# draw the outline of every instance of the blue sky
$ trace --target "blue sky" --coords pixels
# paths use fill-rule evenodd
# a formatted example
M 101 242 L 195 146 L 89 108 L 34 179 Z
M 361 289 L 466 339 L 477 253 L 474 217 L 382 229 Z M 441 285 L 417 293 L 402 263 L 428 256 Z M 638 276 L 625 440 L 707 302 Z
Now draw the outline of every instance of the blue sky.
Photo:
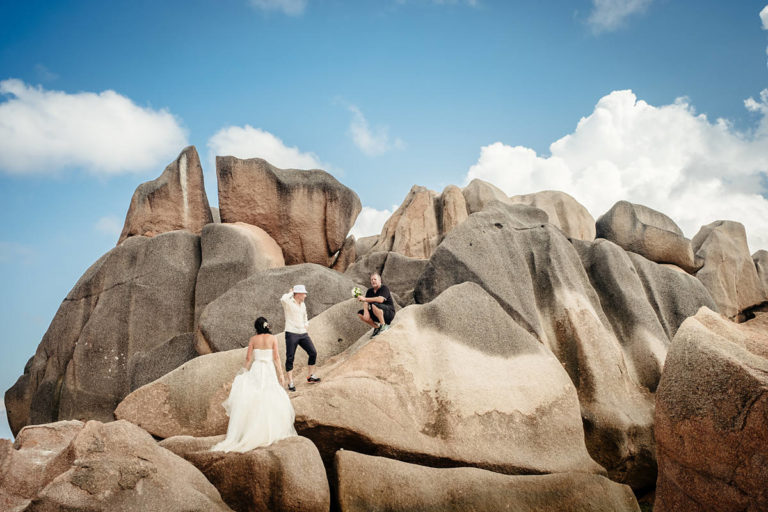
M 470 0 L 233 0 L 66 2 L 29 0 L 0 3 L 0 199 L 5 221 L 0 229 L 3 337 L 0 388 L 5 391 L 19 377 L 65 295 L 90 264 L 115 245 L 134 187 L 157 176 L 186 144 L 195 144 L 202 158 L 210 202 L 217 204 L 212 154 L 264 157 L 281 167 L 325 168 L 358 193 L 365 208 L 354 233 L 373 234 L 415 183 L 437 190 L 478 177 L 495 183 L 511 195 L 550 189 L 569 191 L 597 217 L 619 198 L 650 205 L 672 216 L 691 238 L 701 225 L 724 217 L 746 224 L 751 250 L 768 249 L 768 91 L 768 13 L 765 1 L 579 0 L 534 2 Z M 2 420 L 0 436 L 11 435 Z

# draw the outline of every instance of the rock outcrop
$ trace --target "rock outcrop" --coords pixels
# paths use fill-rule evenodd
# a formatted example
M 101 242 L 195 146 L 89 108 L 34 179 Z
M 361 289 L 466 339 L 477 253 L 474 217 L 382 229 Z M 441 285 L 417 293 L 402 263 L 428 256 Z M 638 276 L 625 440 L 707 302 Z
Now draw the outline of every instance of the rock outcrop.
M 222 440 L 224 436 L 201 438 L 182 436 L 163 440 L 160 445 L 187 460 L 200 470 L 219 491 L 223 500 L 234 510 L 245 512 L 259 510 L 275 512 L 328 512 L 330 505 L 330 492 L 325 470 L 317 448 L 308 439 L 296 436 L 284 439 L 270 445 L 243 453 L 233 452 L 226 453 L 209 451 L 214 444 Z
M 268 319 L 273 333 L 280 333 L 284 328 L 284 314 L 279 298 L 289 291 L 293 285 L 304 284 L 308 291 L 305 302 L 309 319 L 313 318 L 332 306 L 351 297 L 351 291 L 355 284 L 350 278 L 333 270 L 313 264 L 303 264 L 271 269 L 254 274 L 238 283 L 207 306 L 200 317 L 196 335 L 197 351 L 202 354 L 233 349 L 246 346 L 250 337 L 255 333 L 253 325 L 256 318 L 261 315 Z
M 378 239 L 369 252 L 389 251 L 397 252 L 409 257 L 420 258 L 429 258 L 444 236 L 467 218 L 467 209 L 464 197 L 456 186 L 448 186 L 441 195 L 420 186 L 413 186 L 401 205 L 386 222 Z
M 508 199 L 513 204 L 526 204 L 540 209 L 546 212 L 550 223 L 559 228 L 569 238 L 590 241 L 594 240 L 596 232 L 595 221 L 587 209 L 571 196 L 561 191 L 547 190 L 531 194 L 513 196 Z
M 612 241 L 624 249 L 641 255 L 650 260 L 659 263 L 668 263 L 676 265 L 690 273 L 696 272 L 701 266 L 702 262 L 696 260 L 691 243 L 672 219 L 662 213 L 645 206 L 624 201 L 619 201 L 607 212 L 598 219 L 596 225 L 596 236 Z
M 176 369 L 156 381 L 134 391 L 121 402 L 115 411 L 115 417 L 133 422 L 155 436 L 162 438 L 183 435 L 200 437 L 218 435 L 226 432 L 228 419 L 221 405 L 228 395 L 233 378 L 245 361 L 246 349 L 242 348 L 202 356 Z M 369 330 L 368 326 L 360 321 L 356 315 L 359 303 L 352 298 L 333 306 L 310 320 L 309 333 L 318 351 L 317 365 L 321 365 L 350 346 Z M 294 370 L 300 390 L 307 359 L 300 349 L 295 357 Z M 284 334 L 277 334 L 281 362 L 285 361 Z
M 24 508 L 24 501 L 16 501 L 19 510 L 100 510 L 121 511 L 144 510 L 190 511 L 229 511 L 215 487 L 190 463 L 158 445 L 146 432 L 127 422 L 121 421 L 104 424 L 97 421 L 90 421 L 84 424 L 77 422 L 66 422 L 24 428 L 4 463 L 9 463 L 0 482 L 0 497 L 27 498 L 30 508 Z
M 345 241 L 341 249 L 340 249 L 332 263 L 331 268 L 339 272 L 343 272 L 356 260 L 356 242 L 355 237 L 350 235 Z
M 544 475 L 505 475 L 474 468 L 435 468 L 420 466 L 381 457 L 373 457 L 346 450 L 336 453 L 335 462 L 338 485 L 339 508 L 345 512 L 367 512 L 373 510 L 406 511 L 425 510 L 491 512 L 510 509 L 511 503 L 516 512 L 555 510 L 574 512 L 639 512 L 640 508 L 630 488 L 611 481 L 603 476 L 575 472 Z
M 473 179 L 462 191 L 467 207 L 468 213 L 471 214 L 483 210 L 487 204 L 496 201 L 508 204 L 512 204 L 511 200 L 502 190 L 488 182 L 478 179 Z
M 519 205 L 509 206 L 497 202 L 476 213 L 446 237 L 431 258 L 415 289 L 416 303 L 427 303 L 454 284 L 470 281 L 481 285 L 516 322 L 552 351 L 561 362 L 578 390 L 588 449 L 595 460 L 607 468 L 612 479 L 640 489 L 652 484 L 654 479 L 653 396 L 645 384 L 634 379 L 627 362 L 637 348 L 626 347 L 613 331 L 611 324 L 601 307 L 601 300 L 592 286 L 577 251 L 559 229 L 549 224 L 537 224 L 535 212 L 545 215 L 542 211 L 532 207 Z M 642 347 L 638 354 L 658 354 L 659 346 Z M 656 361 L 640 371 L 658 372 L 659 356 L 654 356 Z M 520 208 L 529 213 L 531 218 L 520 214 Z
M 146 366 L 138 364 L 141 355 L 149 353 L 175 336 L 192 331 L 195 280 L 200 262 L 199 236 L 183 231 L 174 231 L 151 238 L 131 237 L 102 257 L 88 269 L 64 300 L 24 373 L 6 393 L 5 403 L 12 432 L 17 433 L 24 425 L 46 423 L 63 419 L 95 419 L 111 421 L 115 407 L 131 390 L 132 383 L 146 381 L 140 373 Z
M 177 159 L 166 167 L 161 176 L 154 180 L 139 185 L 133 195 L 118 244 L 122 243 L 126 238 L 134 236 L 146 236 L 151 237 L 166 232 L 178 230 L 186 230 L 199 235 L 206 224 L 213 222 L 212 214 L 204 187 L 203 172 L 195 146 L 189 146 L 183 150 Z
M 710 292 L 720 312 L 731 319 L 742 320 L 744 311 L 765 301 L 767 297 L 753 260 L 749 252 L 744 225 L 731 221 L 716 221 L 701 228 L 692 241 L 696 258 L 703 260 L 703 265 L 696 275 Z
M 659 468 L 654 511 L 752 510 L 768 510 L 768 361 L 768 319 L 764 315 L 739 326 L 704 308 L 695 316 L 685 321 L 672 341 L 656 396 L 656 423 L 655 430 Z
M 548 349 L 517 325 L 488 294 L 475 284 L 466 283 L 447 290 L 429 304 L 409 306 L 398 313 L 390 329 L 372 339 L 364 338 L 322 367 L 323 383 L 300 390 L 293 397 L 297 432 L 313 440 L 329 467 L 336 451 L 343 448 L 435 466 L 473 466 L 505 473 L 541 473 L 575 471 L 599 473 L 605 471 L 587 455 L 576 393 L 565 371 Z
M 282 249 L 286 264 L 313 263 L 328 267 L 335 253 L 340 250 L 362 207 L 357 194 L 340 183 L 327 172 L 319 170 L 300 171 L 279 169 L 258 158 L 243 160 L 229 156 L 216 158 L 221 221 L 226 223 L 243 222 L 260 227 L 270 235 Z
M 758 250 L 751 256 L 755 265 L 758 276 L 762 285 L 762 289 L 767 298 L 768 296 L 768 251 L 764 250 Z
M 260 271 L 272 268 L 279 268 L 285 266 L 282 251 L 275 241 L 262 229 L 245 223 L 238 222 L 231 224 L 210 224 L 203 229 L 201 237 L 201 246 L 202 258 L 195 289 L 195 320 L 197 321 L 207 305 L 242 280 Z

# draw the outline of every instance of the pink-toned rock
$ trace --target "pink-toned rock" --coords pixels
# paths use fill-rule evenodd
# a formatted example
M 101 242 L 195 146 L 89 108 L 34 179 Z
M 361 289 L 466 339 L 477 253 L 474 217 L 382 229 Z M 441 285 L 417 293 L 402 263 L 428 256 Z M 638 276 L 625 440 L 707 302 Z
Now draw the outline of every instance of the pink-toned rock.
M 356 240 L 354 236 L 348 236 L 342 247 L 332 263 L 331 268 L 339 272 L 344 272 L 349 266 L 355 262 L 356 256 Z
M 97 421 L 89 421 L 84 425 L 79 422 L 68 422 L 24 429 L 17 440 L 16 453 L 11 454 L 15 462 L 10 469 L 10 477 L 24 477 L 25 492 L 33 493 L 31 508 L 22 510 L 58 511 L 69 510 L 100 510 L 121 511 L 144 510 L 185 511 L 229 511 L 215 487 L 193 466 L 181 458 L 159 446 L 146 432 L 127 422 L 121 421 L 104 424 Z M 2 486 L 4 491 L 9 477 L 6 472 Z
M 675 511 L 735 510 L 752 511 L 768 510 L 768 358 L 768 324 L 764 314 L 743 324 L 735 324 L 703 307 L 697 314 L 684 322 L 672 341 L 656 396 L 655 431 L 659 469 L 654 510 L 658 512 Z
M 478 179 L 473 179 L 462 191 L 467 207 L 469 214 L 483 210 L 486 205 L 494 201 L 499 201 L 503 203 L 512 204 L 508 196 L 500 189 L 494 185 L 485 181 Z
M 0 510 L 23 510 L 40 491 L 56 477 L 68 469 L 74 461 L 75 455 L 70 446 L 73 440 L 85 425 L 79 421 L 64 421 L 50 424 L 28 426 L 21 430 L 13 443 L 3 438 L 0 450 Z
M 223 499 L 233 510 L 245 512 L 267 510 L 275 512 L 289 511 L 326 512 L 330 506 L 330 491 L 324 467 L 318 451 L 311 441 L 303 437 L 292 437 L 278 441 L 270 445 L 243 453 L 233 452 L 210 452 L 210 448 L 225 436 L 201 438 L 179 436 L 164 440 L 159 445 L 182 457 L 198 468 L 219 491 Z
M 596 236 L 612 241 L 624 249 L 641 255 L 654 262 L 675 264 L 692 274 L 701 267 L 701 261 L 694 257 L 694 252 L 691 241 L 685 238 L 682 231 L 671 218 L 662 213 L 645 206 L 624 201 L 619 201 L 607 212 L 596 221 Z
M 357 195 L 323 170 L 289 170 L 279 169 L 258 158 L 243 160 L 229 156 L 220 157 L 216 159 L 221 221 L 226 223 L 243 222 L 257 226 L 265 230 L 282 249 L 286 264 L 313 263 L 328 267 L 335 253 L 341 249 L 349 231 L 362 207 Z
M 550 223 L 560 228 L 567 237 L 588 241 L 594 240 L 596 231 L 594 219 L 585 207 L 568 194 L 560 191 L 547 190 L 531 194 L 512 196 L 510 200 L 512 204 L 526 204 L 541 209 L 547 213 Z
M 758 250 L 751 256 L 755 265 L 758 276 L 762 285 L 763 292 L 768 296 L 768 251 L 764 250 Z
M 420 186 L 413 186 L 401 205 L 386 222 L 378 239 L 369 252 L 397 252 L 406 256 L 418 258 L 428 258 L 447 233 L 466 219 L 468 214 L 464 197 L 456 186 L 449 185 L 440 196 L 435 192 Z
M 204 225 L 214 222 L 204 186 L 202 168 L 195 146 L 189 146 L 183 150 L 177 159 L 166 167 L 161 176 L 154 180 L 141 184 L 134 193 L 118 243 L 132 236 L 153 236 L 165 232 L 184 229 L 199 235 Z
M 435 468 L 406 463 L 383 457 L 373 457 L 345 450 L 336 452 L 335 460 L 339 505 L 342 512 L 367 512 L 372 510 L 401 511 L 455 511 L 494 512 L 502 510 L 513 510 L 517 512 L 550 511 L 589 512 L 639 512 L 640 508 L 629 486 L 616 483 L 602 476 L 576 472 L 545 475 L 506 475 L 474 468 Z
M 695 275 L 710 292 L 721 313 L 732 319 L 744 321 L 744 311 L 765 301 L 767 297 L 753 260 L 749 252 L 744 226 L 738 222 L 728 221 L 716 221 L 701 228 L 692 241 L 693 249 L 697 258 L 705 262 Z

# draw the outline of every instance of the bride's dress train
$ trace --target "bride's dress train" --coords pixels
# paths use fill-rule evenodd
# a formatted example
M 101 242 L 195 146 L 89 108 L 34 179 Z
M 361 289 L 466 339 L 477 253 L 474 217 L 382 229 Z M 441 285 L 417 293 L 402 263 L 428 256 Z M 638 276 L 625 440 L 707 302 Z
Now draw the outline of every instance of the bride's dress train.
M 249 371 L 241 370 L 234 378 L 229 396 L 222 404 L 230 418 L 226 438 L 211 448 L 212 451 L 230 451 L 243 452 L 267 445 L 284 438 L 297 435 L 294 427 L 295 413 L 287 393 L 278 381 L 272 357 L 272 349 L 254 349 L 253 354 L 253 362 Z

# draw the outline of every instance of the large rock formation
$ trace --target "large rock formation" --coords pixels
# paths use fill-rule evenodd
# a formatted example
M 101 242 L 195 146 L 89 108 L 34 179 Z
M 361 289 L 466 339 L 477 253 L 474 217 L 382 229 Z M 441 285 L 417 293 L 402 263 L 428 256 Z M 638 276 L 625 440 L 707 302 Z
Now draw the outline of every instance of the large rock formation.
M 596 232 L 595 221 L 586 208 L 569 195 L 560 191 L 547 190 L 536 193 L 509 197 L 511 204 L 526 204 L 540 209 L 546 212 L 550 223 L 561 229 L 567 237 L 587 241 L 594 240 Z
M 243 160 L 228 156 L 216 158 L 220 213 L 222 222 L 243 222 L 260 227 L 270 235 L 282 249 L 286 264 L 311 263 L 329 266 L 335 253 L 340 250 L 362 207 L 357 194 L 340 183 L 325 171 L 313 170 L 304 171 L 279 169 L 258 158 Z
M 627 369 L 633 381 L 654 392 L 660 377 L 669 343 L 681 323 L 687 318 L 694 315 L 702 305 L 716 309 L 710 294 L 698 279 L 691 275 L 656 264 L 635 253 L 627 252 L 615 244 L 605 239 L 597 239 L 594 243 L 573 241 L 588 275 L 592 286 L 598 294 L 601 308 L 610 322 L 609 326 L 621 344 Z
M 152 238 L 132 237 L 106 254 L 90 267 L 66 297 L 43 338 L 35 354 L 14 386 L 6 392 L 5 402 L 11 429 L 15 434 L 26 424 L 46 423 L 63 419 L 96 419 L 110 422 L 115 407 L 131 390 L 132 383 L 147 381 L 140 373 L 146 365 L 139 364 L 142 354 L 148 353 L 175 337 L 192 330 L 195 280 L 200 262 L 199 236 L 183 231 L 175 231 Z
M 456 511 L 493 512 L 512 509 L 518 512 L 557 510 L 573 512 L 639 512 L 640 508 L 630 488 L 611 481 L 603 476 L 584 473 L 562 473 L 546 475 L 504 475 L 475 468 L 435 468 L 420 466 L 381 457 L 373 457 L 345 450 L 336 453 L 335 461 L 338 486 L 338 499 L 341 510 L 345 512 L 392 511 Z
M 183 150 L 177 159 L 166 167 L 161 176 L 154 180 L 141 184 L 134 193 L 126 217 L 124 227 L 117 244 L 121 243 L 127 238 L 133 236 L 154 236 L 165 232 L 177 230 L 186 230 L 199 235 L 204 225 L 213 222 L 212 214 L 204 187 L 203 172 L 197 152 L 193 145 Z
M 768 251 L 764 250 L 758 250 L 751 256 L 755 265 L 758 276 L 762 285 L 762 289 L 767 298 L 768 296 Z
M 203 229 L 201 239 L 202 262 L 198 273 L 195 291 L 195 316 L 196 322 L 207 305 L 240 281 L 262 270 L 283 267 L 285 263 L 281 249 L 273 239 L 262 229 L 245 223 L 238 222 L 231 224 L 210 224 Z
M 599 473 L 605 471 L 587 455 L 576 393 L 565 371 L 549 350 L 516 324 L 488 294 L 475 284 L 467 283 L 449 289 L 429 304 L 409 306 L 398 313 L 390 329 L 372 339 L 364 338 L 322 367 L 323 383 L 298 391 L 293 399 L 297 431 L 315 442 L 329 467 L 337 449 L 349 449 L 435 466 L 473 466 L 505 473 L 541 473 L 575 471 Z
M 11 451 L 3 462 L 4 470 L 0 482 L 0 498 L 22 510 L 100 510 L 121 511 L 144 510 L 185 511 L 229 511 L 215 487 L 193 466 L 180 457 L 161 447 L 144 431 L 129 423 L 121 421 L 105 424 L 95 421 L 84 423 L 74 422 L 28 427 L 22 430 Z
M 697 315 L 685 321 L 672 341 L 656 396 L 656 433 L 659 470 L 655 506 L 655 511 L 754 510 L 768 510 L 768 334 L 768 319 L 763 315 L 742 325 L 735 325 L 703 307 Z
M 663 340 L 648 338 L 654 344 L 646 347 L 626 345 L 615 334 L 576 250 L 560 230 L 549 224 L 538 224 L 516 212 L 520 207 L 544 214 L 536 208 L 519 205 L 509 206 L 496 202 L 475 214 L 447 236 L 431 258 L 415 289 L 416 302 L 428 302 L 452 285 L 468 281 L 477 283 L 490 293 L 515 321 L 538 339 L 558 357 L 578 390 L 588 447 L 592 456 L 607 468 L 612 479 L 640 488 L 652 485 L 654 479 L 653 398 L 651 392 L 653 375 L 658 375 Z M 635 361 L 645 355 L 654 355 L 651 362 Z M 639 372 L 650 377 L 643 380 L 634 380 Z M 628 367 L 627 360 L 634 362 L 634 371 Z
M 309 292 L 305 300 L 308 315 L 310 319 L 334 305 L 351 297 L 351 291 L 355 284 L 350 278 L 333 270 L 313 264 L 303 264 L 271 269 L 256 273 L 238 283 L 207 306 L 199 319 L 197 333 L 197 349 L 201 354 L 246 346 L 250 337 L 255 333 L 253 325 L 256 318 L 261 315 L 268 319 L 273 333 L 280 333 L 284 328 L 284 314 L 279 298 L 289 291 L 293 285 L 304 284 Z
M 201 438 L 181 436 L 164 440 L 159 445 L 181 456 L 198 468 L 219 491 L 223 499 L 233 510 L 245 512 L 252 511 L 291 512 L 328 512 L 330 505 L 330 491 L 323 464 L 317 449 L 308 439 L 296 436 L 284 439 L 270 445 L 243 453 L 233 452 L 226 453 L 209 451 L 214 444 L 222 440 L 224 436 Z
M 624 201 L 619 201 L 607 212 L 598 219 L 596 225 L 596 237 L 610 240 L 626 250 L 639 254 L 654 262 L 674 264 L 693 274 L 701 266 L 701 262 L 695 260 L 691 243 L 672 219 L 662 213 L 645 206 Z
M 695 274 L 710 292 L 721 313 L 732 319 L 743 320 L 743 311 L 760 304 L 766 300 L 766 294 L 752 258 L 749 253 L 744 225 L 731 221 L 716 221 L 701 228 L 692 241 L 696 257 L 704 261 L 703 267 Z
M 115 417 L 133 422 L 157 437 L 166 438 L 179 435 L 210 436 L 226 433 L 228 419 L 221 404 L 227 397 L 235 374 L 244 365 L 246 352 L 244 348 L 201 356 L 128 395 L 115 410 Z M 330 308 L 310 320 L 309 333 L 318 351 L 317 362 L 319 366 L 357 341 L 370 328 L 356 317 L 359 302 L 349 299 Z M 307 360 L 302 351 L 298 349 L 294 364 L 294 370 L 300 389 Z M 285 361 L 284 334 L 277 334 L 281 362 Z
M 485 181 L 478 179 L 473 179 L 462 191 L 467 207 L 468 213 L 474 213 L 483 210 L 487 204 L 497 201 L 508 204 L 513 204 L 508 196 L 500 189 L 494 185 Z
M 386 222 L 377 241 L 369 252 L 388 251 L 397 252 L 409 257 L 420 258 L 429 258 L 444 236 L 467 218 L 467 210 L 464 197 L 458 188 L 451 185 L 446 188 L 441 195 L 420 186 L 413 186 L 401 205 Z

